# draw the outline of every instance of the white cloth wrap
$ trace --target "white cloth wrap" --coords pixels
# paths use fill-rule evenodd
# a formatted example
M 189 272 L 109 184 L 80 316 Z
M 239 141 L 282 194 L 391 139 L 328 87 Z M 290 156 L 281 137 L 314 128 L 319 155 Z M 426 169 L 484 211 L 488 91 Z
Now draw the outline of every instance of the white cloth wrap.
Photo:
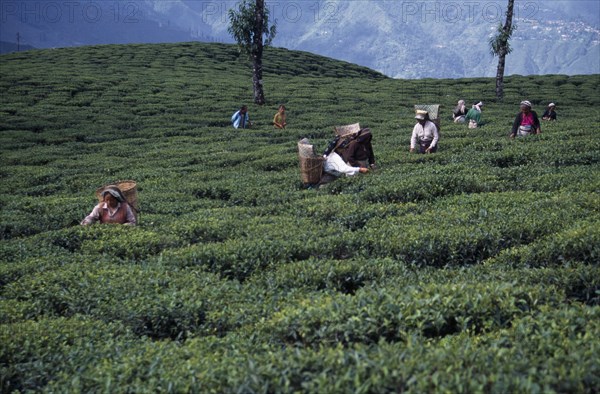
M 324 164 L 324 170 L 325 172 L 338 177 L 344 175 L 353 176 L 359 173 L 359 167 L 355 167 L 349 166 L 337 153 L 333 152 L 329 155 L 328 155 Z

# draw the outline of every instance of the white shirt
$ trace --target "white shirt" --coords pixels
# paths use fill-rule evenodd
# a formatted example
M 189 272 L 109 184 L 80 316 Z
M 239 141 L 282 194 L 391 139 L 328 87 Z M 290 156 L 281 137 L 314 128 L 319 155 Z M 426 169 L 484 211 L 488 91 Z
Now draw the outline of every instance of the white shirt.
M 419 122 L 414 126 L 412 134 L 410 147 L 413 149 L 417 146 L 419 141 L 427 142 L 431 141 L 431 146 L 432 148 L 436 146 L 439 138 L 439 134 L 437 128 L 434 123 L 430 121 L 426 121 L 423 127 Z
M 355 175 L 360 172 L 360 167 L 355 167 L 349 166 L 337 153 L 333 152 L 328 155 L 324 164 L 324 170 L 325 172 L 338 177 L 344 174 L 351 176 Z

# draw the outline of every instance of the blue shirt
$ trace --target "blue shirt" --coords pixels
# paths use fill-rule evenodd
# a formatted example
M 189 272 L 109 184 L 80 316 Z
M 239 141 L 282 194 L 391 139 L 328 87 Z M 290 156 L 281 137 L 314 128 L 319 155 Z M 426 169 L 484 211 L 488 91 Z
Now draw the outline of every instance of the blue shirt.
M 238 111 L 234 113 L 231 119 L 233 127 L 237 129 L 238 128 L 246 128 L 249 123 L 249 117 L 247 111 L 245 114 L 241 114 L 240 110 L 238 110 Z

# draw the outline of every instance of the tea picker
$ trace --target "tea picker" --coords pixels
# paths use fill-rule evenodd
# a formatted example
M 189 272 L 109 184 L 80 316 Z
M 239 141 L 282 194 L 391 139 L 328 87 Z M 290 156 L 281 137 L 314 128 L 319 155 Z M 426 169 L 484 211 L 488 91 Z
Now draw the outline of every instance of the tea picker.
M 413 129 L 410 144 L 410 152 L 414 152 L 418 148 L 420 153 L 435 153 L 437 150 L 437 146 L 439 138 L 439 127 L 435 123 L 434 118 L 439 122 L 439 106 L 436 106 L 435 118 L 428 110 L 418 106 L 415 106 L 416 113 L 415 118 L 417 121 Z
M 96 194 L 99 202 L 94 208 L 91 213 L 82 220 L 81 225 L 89 225 L 97 222 L 105 224 L 111 224 L 137 225 L 137 214 L 139 213 L 137 199 L 136 183 L 133 181 L 120 181 L 113 184 L 109 184 L 97 189 Z
M 343 175 L 350 176 L 368 172 L 368 168 L 359 166 L 353 166 L 347 163 L 342 156 L 341 152 L 345 151 L 352 143 L 361 130 L 358 123 L 352 125 L 335 127 L 336 135 L 334 139 L 330 142 L 322 155 L 316 154 L 313 146 L 308 139 L 305 138 L 298 142 L 298 148 L 302 181 L 306 187 L 321 186 L 330 182 Z

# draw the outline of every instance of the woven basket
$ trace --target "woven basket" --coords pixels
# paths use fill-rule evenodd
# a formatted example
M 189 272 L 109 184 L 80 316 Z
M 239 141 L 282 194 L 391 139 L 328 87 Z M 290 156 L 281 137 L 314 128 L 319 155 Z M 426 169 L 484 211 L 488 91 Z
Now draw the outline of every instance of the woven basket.
M 299 157 L 300 163 L 300 171 L 303 184 L 316 184 L 320 182 L 322 175 L 325 158 L 319 156 L 315 157 Z
M 310 142 L 306 139 L 302 139 L 304 140 L 299 141 L 297 147 L 298 145 L 298 148 L 299 156 L 305 158 L 311 158 L 316 156 L 313 145 L 309 143 Z
M 335 126 L 334 128 L 336 135 L 342 136 L 350 134 L 358 133 L 360 130 L 360 124 L 358 123 L 354 123 L 356 124 L 352 124 L 343 126 Z
M 103 202 L 102 192 L 106 187 L 111 186 L 116 186 L 123 194 L 126 200 L 133 209 L 136 216 L 136 218 L 139 211 L 137 195 L 137 186 L 135 181 L 131 180 L 125 180 L 121 181 L 118 181 L 114 183 L 108 184 L 101 187 L 96 190 L 96 197 L 98 198 L 99 202 Z
M 439 113 L 440 105 L 438 104 L 416 104 L 418 105 L 414 105 L 414 107 L 415 111 L 422 110 L 427 111 L 431 120 L 436 119 L 439 117 Z
M 428 112 L 429 119 L 435 124 L 438 129 L 438 133 L 440 130 L 440 104 L 418 104 L 414 106 L 415 112 L 424 111 Z

